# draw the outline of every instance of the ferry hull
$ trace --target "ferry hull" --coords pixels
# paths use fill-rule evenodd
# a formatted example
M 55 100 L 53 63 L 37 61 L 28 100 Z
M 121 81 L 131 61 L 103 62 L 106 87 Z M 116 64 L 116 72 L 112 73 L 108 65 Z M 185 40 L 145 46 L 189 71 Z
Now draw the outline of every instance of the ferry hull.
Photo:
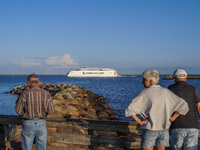
M 80 70 L 82 71 L 72 71 L 67 74 L 67 77 L 118 77 L 118 75 L 116 71 L 84 71 Z

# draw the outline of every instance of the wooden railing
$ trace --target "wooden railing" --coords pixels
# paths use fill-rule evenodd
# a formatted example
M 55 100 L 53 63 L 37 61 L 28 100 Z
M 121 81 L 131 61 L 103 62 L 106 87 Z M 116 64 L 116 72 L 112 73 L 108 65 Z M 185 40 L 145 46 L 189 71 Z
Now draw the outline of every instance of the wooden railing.
M 129 122 L 110 121 L 96 120 L 75 119 L 53 118 L 46 118 L 46 123 L 48 131 L 47 146 L 47 150 L 56 148 L 63 149 L 67 149 L 67 147 L 73 149 L 83 150 L 88 149 L 94 149 L 103 148 L 120 150 L 127 149 L 140 149 L 140 137 L 141 131 L 139 127 L 135 123 Z M 3 148 L 7 146 L 7 147 L 11 149 L 20 149 L 21 144 L 19 141 L 17 144 L 9 139 L 9 125 L 21 125 L 23 120 L 21 117 L 17 116 L 0 115 L 0 123 L 2 140 L 0 145 L 4 144 Z M 132 133 L 132 135 L 129 134 Z
M 140 143 L 141 139 L 140 138 L 141 132 L 140 128 L 136 123 L 132 122 L 109 121 L 99 120 L 72 119 L 56 118 L 47 118 L 46 123 L 48 131 L 47 144 L 47 150 L 55 150 L 53 149 L 60 150 L 84 150 L 93 149 L 110 150 L 108 149 L 115 150 L 121 150 L 136 149 L 134 150 L 140 149 Z M 12 141 L 9 137 L 9 125 L 21 125 L 23 120 L 20 116 L 14 116 L 0 115 L 0 122 L 1 132 L 2 138 L 0 143 L 0 147 L 6 147 L 10 149 L 15 149 L 13 150 L 21 149 L 21 142 Z M 35 149 L 35 146 L 32 148 Z

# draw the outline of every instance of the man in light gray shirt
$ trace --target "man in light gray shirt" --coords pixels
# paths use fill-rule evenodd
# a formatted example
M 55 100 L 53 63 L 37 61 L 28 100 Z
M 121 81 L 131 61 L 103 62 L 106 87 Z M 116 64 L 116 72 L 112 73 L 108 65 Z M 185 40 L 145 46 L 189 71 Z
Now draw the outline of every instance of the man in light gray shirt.
M 126 117 L 132 117 L 135 121 L 141 125 L 142 130 L 142 134 L 141 147 L 145 150 L 153 150 L 154 146 L 155 146 L 157 150 L 163 150 L 169 146 L 169 128 L 171 124 L 170 120 L 171 121 L 175 120 L 180 114 L 184 115 L 189 111 L 188 105 L 185 100 L 177 96 L 169 90 L 158 85 L 159 79 L 159 73 L 155 70 L 147 70 L 142 74 L 143 84 L 145 88 L 137 97 L 132 100 L 125 113 Z M 142 119 L 141 121 L 137 115 L 139 115 Z

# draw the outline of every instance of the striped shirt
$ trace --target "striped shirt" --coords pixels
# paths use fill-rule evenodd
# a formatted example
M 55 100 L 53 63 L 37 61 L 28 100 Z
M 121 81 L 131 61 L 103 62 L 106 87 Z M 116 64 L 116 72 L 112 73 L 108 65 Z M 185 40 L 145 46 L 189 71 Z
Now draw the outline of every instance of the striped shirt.
M 45 90 L 39 88 L 39 86 L 33 86 L 32 88 L 23 92 L 16 101 L 15 110 L 19 115 L 26 119 L 42 119 L 46 118 L 47 115 L 53 113 L 54 111 L 54 107 L 52 98 L 49 92 Z

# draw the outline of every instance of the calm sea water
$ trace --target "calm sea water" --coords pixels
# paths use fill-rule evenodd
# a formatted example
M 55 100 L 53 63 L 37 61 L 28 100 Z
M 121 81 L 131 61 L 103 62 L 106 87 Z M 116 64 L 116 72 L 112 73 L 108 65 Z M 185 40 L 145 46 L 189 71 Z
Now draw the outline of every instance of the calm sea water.
M 142 90 L 144 88 L 142 84 L 141 83 L 141 77 L 128 77 L 106 78 L 70 78 L 63 76 L 40 76 L 40 79 L 42 83 L 58 84 L 72 84 L 80 87 L 84 87 L 93 92 L 106 98 L 109 106 L 114 109 L 119 116 L 119 119 L 123 121 L 129 121 L 133 120 L 131 118 L 127 118 L 124 116 L 124 112 L 127 107 L 133 98 L 137 96 Z M 17 98 L 17 96 L 10 94 L 5 94 L 5 92 L 7 92 L 11 90 L 15 87 L 17 86 L 26 84 L 26 82 L 27 76 L 0 76 L 0 114 L 3 115 L 17 115 L 14 109 L 15 102 Z M 200 93 L 200 80 L 198 79 L 188 79 L 187 82 L 188 83 L 196 87 L 199 93 Z M 173 84 L 173 80 L 163 80 L 162 81 L 163 77 L 161 77 L 159 84 L 164 87 L 168 87 L 171 84 Z

